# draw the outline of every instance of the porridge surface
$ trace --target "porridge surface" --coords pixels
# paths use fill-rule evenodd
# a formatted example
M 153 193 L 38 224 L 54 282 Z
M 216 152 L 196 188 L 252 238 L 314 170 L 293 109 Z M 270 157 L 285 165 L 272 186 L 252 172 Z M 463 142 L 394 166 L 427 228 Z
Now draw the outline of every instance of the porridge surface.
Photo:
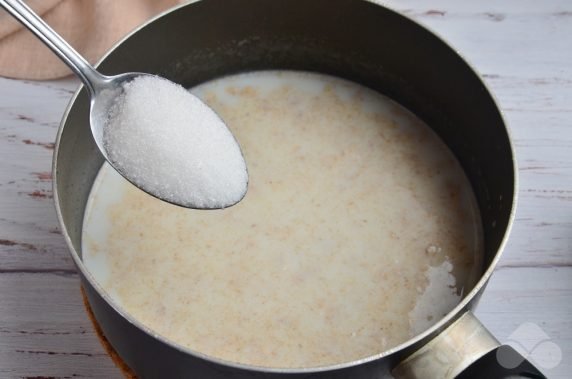
M 225 77 L 192 89 L 223 118 L 240 143 L 249 171 L 249 188 L 246 196 L 238 205 L 219 211 L 188 210 L 164 203 L 135 188 L 104 164 L 91 192 L 84 222 L 82 258 L 90 271 L 119 305 L 155 332 L 193 350 L 230 361 L 269 367 L 298 368 L 340 363 L 376 354 L 403 342 L 433 324 L 454 307 L 475 282 L 480 265 L 482 245 L 478 211 L 469 183 L 452 154 L 425 124 L 388 98 L 357 84 L 327 76 L 302 72 L 268 71 Z

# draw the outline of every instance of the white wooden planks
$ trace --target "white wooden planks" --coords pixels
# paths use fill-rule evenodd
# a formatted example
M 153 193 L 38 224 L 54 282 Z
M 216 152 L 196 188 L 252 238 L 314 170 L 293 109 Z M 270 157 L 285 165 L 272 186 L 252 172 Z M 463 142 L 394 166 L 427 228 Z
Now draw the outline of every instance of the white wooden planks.
M 572 63 L 572 2 L 565 0 L 533 0 L 477 1 L 437 0 L 430 2 L 419 0 L 388 0 L 383 3 L 426 25 L 456 48 L 484 78 L 498 100 L 512 131 L 520 173 L 519 207 L 512 234 L 501 262 L 480 303 L 477 314 L 499 339 L 507 342 L 513 332 L 526 323 L 537 324 L 561 350 L 562 358 L 556 366 L 546 365 L 550 357 L 537 353 L 531 357 L 544 365 L 550 378 L 568 378 L 572 368 Z M 19 81 L 0 78 L 0 378 L 40 377 L 78 377 L 111 378 L 122 377 L 109 358 L 104 354 L 85 314 L 79 291 L 79 281 L 59 230 L 51 197 L 51 158 L 57 127 L 69 98 L 79 83 L 74 79 L 40 82 Z

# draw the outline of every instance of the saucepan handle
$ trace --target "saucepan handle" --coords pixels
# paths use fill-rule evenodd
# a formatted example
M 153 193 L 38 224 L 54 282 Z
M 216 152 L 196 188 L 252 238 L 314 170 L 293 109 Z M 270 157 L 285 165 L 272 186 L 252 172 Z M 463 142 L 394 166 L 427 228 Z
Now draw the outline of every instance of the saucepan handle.
M 538 379 L 547 379 L 543 374 L 524 357 L 509 345 L 501 345 L 478 359 L 454 378 L 457 379 L 476 379 L 487 378 L 496 379 L 504 378 L 517 379 L 521 378 Z
M 399 363 L 392 371 L 396 379 L 509 379 L 525 378 L 532 379 L 546 379 L 546 377 L 524 357 L 511 347 L 507 345 L 501 345 L 469 310 L 431 341 Z

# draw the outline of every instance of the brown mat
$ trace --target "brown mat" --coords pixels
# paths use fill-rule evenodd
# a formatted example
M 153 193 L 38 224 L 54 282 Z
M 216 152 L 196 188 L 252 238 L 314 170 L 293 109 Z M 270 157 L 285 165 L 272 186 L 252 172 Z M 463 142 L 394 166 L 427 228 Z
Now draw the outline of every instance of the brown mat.
M 119 355 L 114 349 L 104 335 L 97 321 L 96 320 L 89 303 L 83 287 L 81 287 L 81 292 L 83 300 L 88 316 L 92 323 L 95 330 L 97 336 L 102 346 L 106 352 L 110 357 L 116 366 L 119 368 L 126 379 L 137 379 L 137 377 L 131 369 L 122 359 Z
M 189 0 L 26 0 L 27 4 L 33 9 L 53 28 L 92 64 L 96 62 L 119 40 L 129 32 L 160 12 Z M 0 7 L 0 76 L 22 79 L 52 79 L 69 75 L 71 71 L 46 47 L 26 29 Z

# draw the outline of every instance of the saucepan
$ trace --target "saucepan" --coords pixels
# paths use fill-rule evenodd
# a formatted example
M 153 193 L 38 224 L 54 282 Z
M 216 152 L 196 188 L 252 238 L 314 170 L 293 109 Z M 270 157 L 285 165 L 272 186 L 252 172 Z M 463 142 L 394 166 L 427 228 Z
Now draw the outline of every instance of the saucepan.
M 431 127 L 456 156 L 472 185 L 480 211 L 484 236 L 484 258 L 479 281 L 455 308 L 429 329 L 396 347 L 356 361 L 341 362 L 327 367 L 299 369 L 262 368 L 230 363 L 191 351 L 155 334 L 112 302 L 82 263 L 81 237 L 83 215 L 90 190 L 103 160 L 90 134 L 88 97 L 84 88 L 77 92 L 69 105 L 58 134 L 53 165 L 55 203 L 62 229 L 96 319 L 108 340 L 123 359 L 141 378 L 379 378 L 391 375 L 402 378 L 500 377 L 505 374 L 543 377 L 534 367 L 508 347 L 502 347 L 472 313 L 499 259 L 513 221 L 516 203 L 517 172 L 509 134 L 495 101 L 480 78 L 453 48 L 417 23 L 372 1 L 360 0 L 202 0 L 181 6 L 156 18 L 134 32 L 113 48 L 98 66 L 103 73 L 110 74 L 133 71 L 155 73 L 188 87 L 225 75 L 255 70 L 278 69 L 313 71 L 352 80 L 385 94 L 413 112 Z

